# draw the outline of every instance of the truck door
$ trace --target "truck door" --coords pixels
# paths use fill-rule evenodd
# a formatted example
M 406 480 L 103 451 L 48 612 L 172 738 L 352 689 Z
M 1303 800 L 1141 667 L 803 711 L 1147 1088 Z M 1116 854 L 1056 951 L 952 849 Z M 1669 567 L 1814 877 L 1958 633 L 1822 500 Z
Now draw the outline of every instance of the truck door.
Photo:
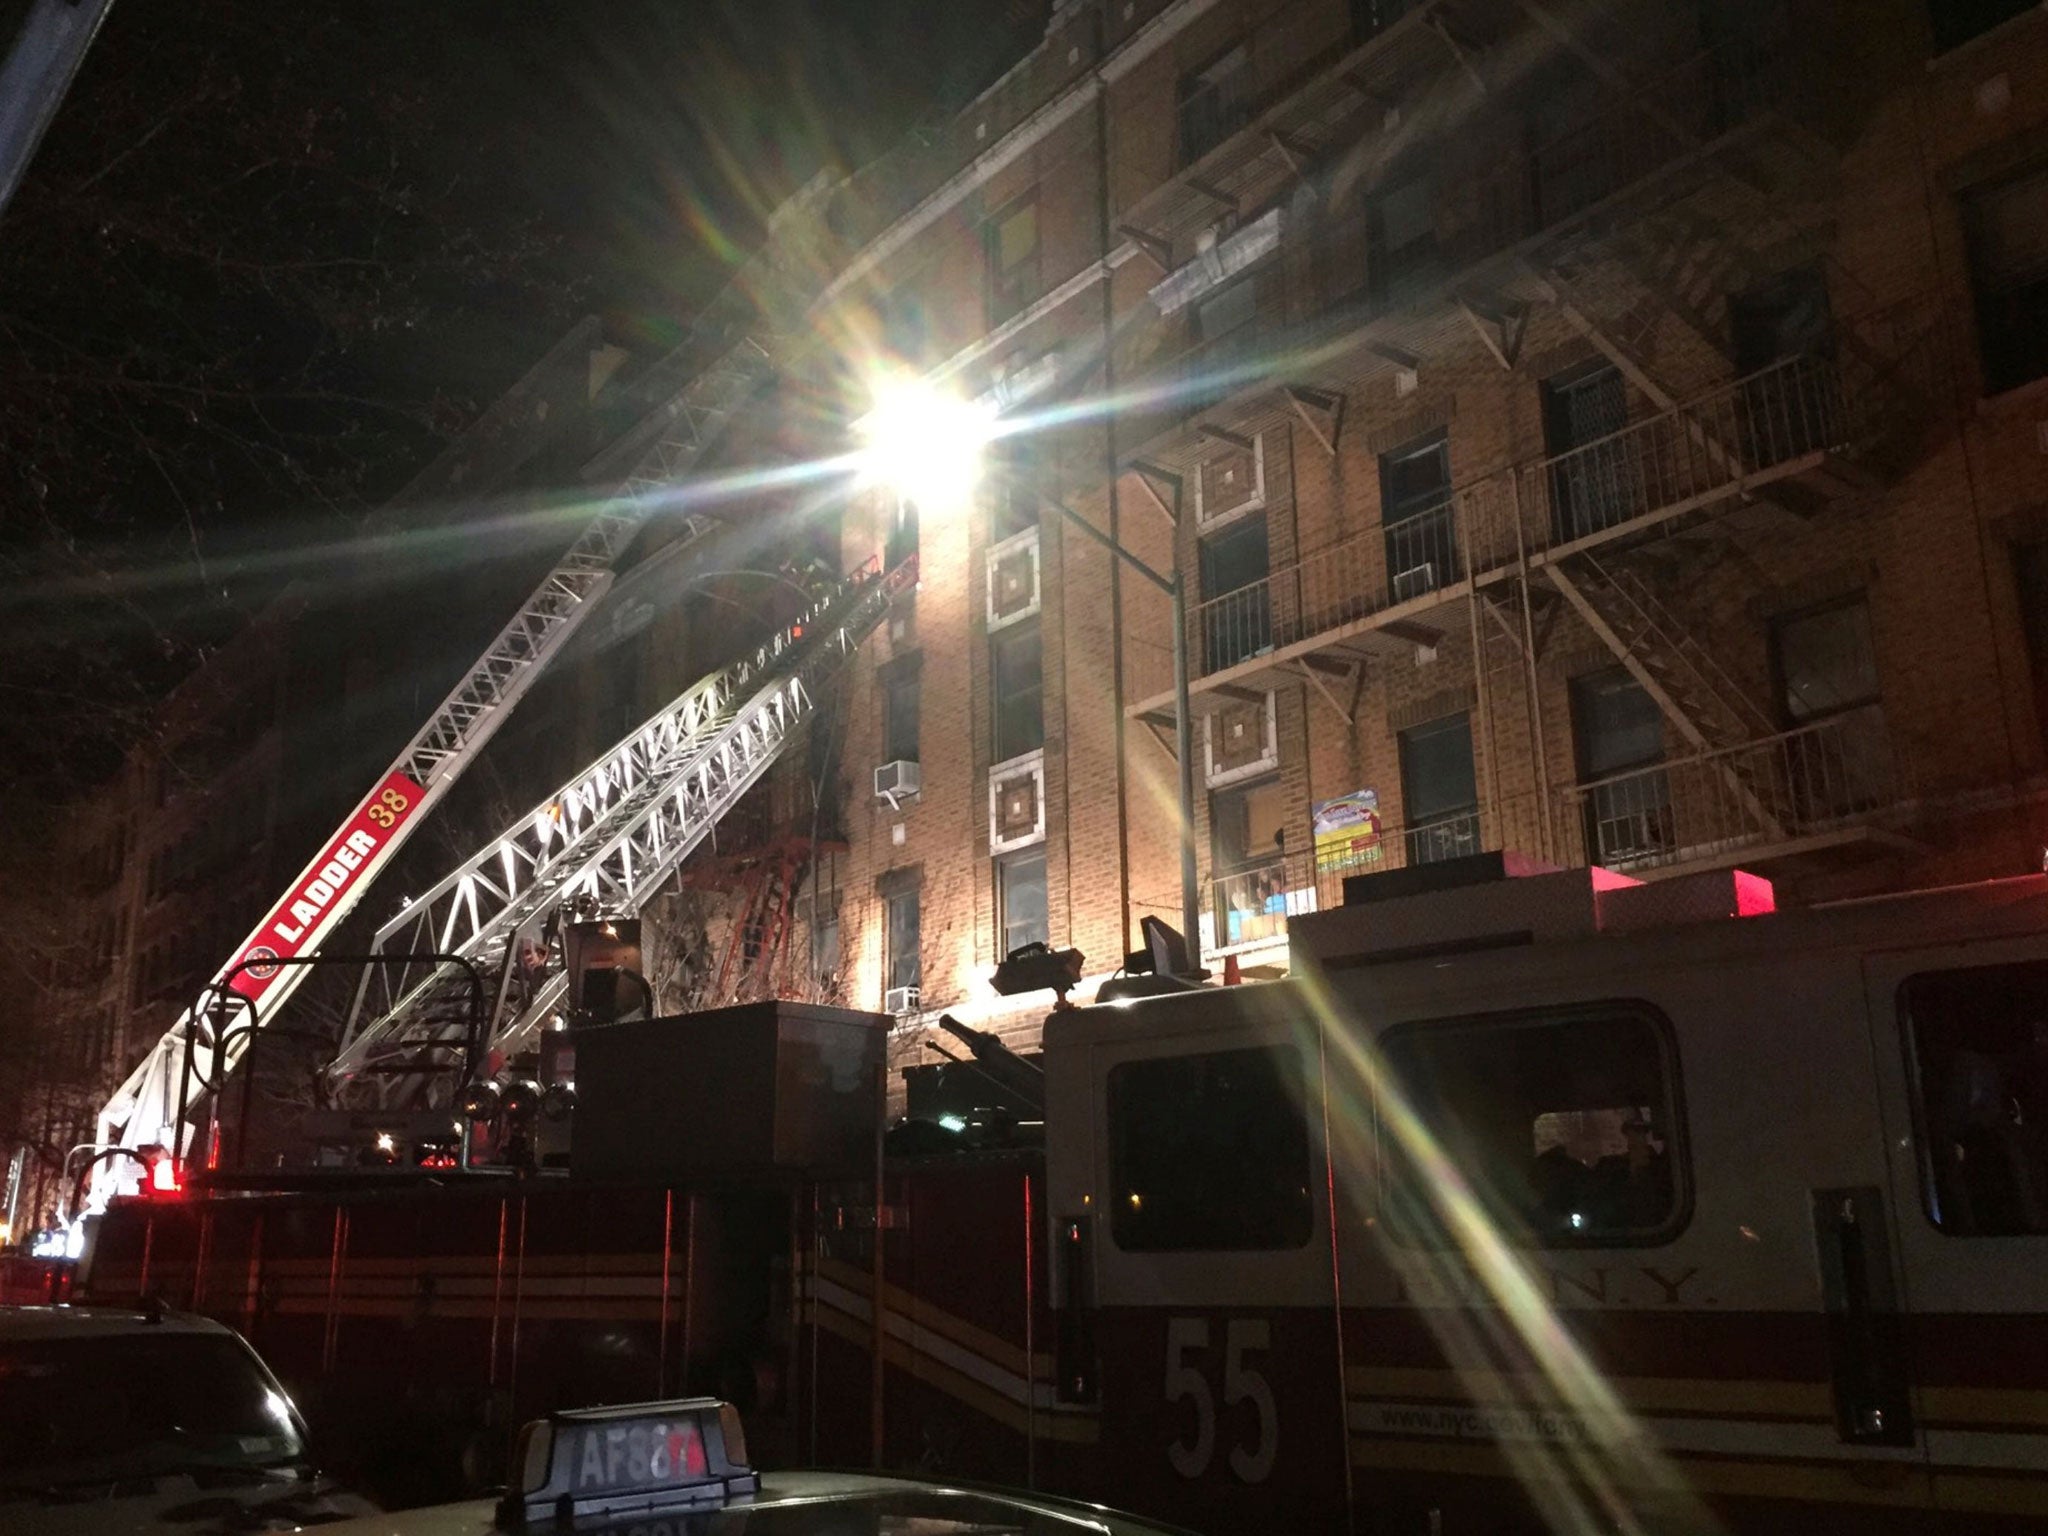
M 1319 1069 L 1314 1037 L 1270 1007 L 1226 1017 L 1208 1009 L 1197 1028 L 1160 1014 L 1161 1030 L 1092 1044 L 1094 1319 L 1101 1373 L 1102 1443 L 1116 1447 L 1116 1481 L 1107 1492 L 1119 1501 L 1201 1529 L 1244 1531 L 1342 1528 L 1343 1458 Z
M 1936 1506 L 1962 1514 L 2036 1516 L 2048 1513 L 2048 1149 L 2048 936 L 1946 945 L 1870 956 L 1863 967 L 1897 1208 L 1904 1343 L 1914 1384 L 1913 1405 L 1929 1458 Z

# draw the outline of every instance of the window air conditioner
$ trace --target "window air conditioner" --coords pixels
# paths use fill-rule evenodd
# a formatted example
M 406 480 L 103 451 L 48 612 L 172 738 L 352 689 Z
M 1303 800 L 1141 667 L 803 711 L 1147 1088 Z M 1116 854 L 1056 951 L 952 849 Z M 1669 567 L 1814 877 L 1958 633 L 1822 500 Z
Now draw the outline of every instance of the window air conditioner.
M 884 1012 L 893 1016 L 904 1016 L 918 1011 L 920 1007 L 920 988 L 916 986 L 902 986 L 885 989 Z
M 1395 601 L 1401 601 L 1436 590 L 1440 583 L 1437 579 L 1433 562 L 1425 562 L 1394 575 L 1392 582 L 1392 595 Z
M 919 762 L 904 760 L 896 760 L 878 766 L 874 771 L 873 787 L 875 799 L 887 801 L 892 810 L 899 808 L 901 801 L 918 796 L 921 789 L 921 772 Z

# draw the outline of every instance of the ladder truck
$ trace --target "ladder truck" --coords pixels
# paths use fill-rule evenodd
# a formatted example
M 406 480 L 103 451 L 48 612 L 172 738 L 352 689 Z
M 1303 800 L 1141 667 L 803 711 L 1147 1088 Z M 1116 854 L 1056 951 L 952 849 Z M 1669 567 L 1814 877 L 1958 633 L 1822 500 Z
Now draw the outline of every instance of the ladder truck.
M 102 1210 L 113 1195 L 135 1190 L 147 1168 L 174 1184 L 189 1134 L 182 1122 L 190 1083 L 223 1082 L 251 1038 L 248 1030 L 217 1029 L 214 1015 L 232 1007 L 259 1024 L 271 1020 L 308 970 L 290 961 L 311 955 L 357 905 L 415 828 L 434 807 L 611 588 L 615 563 L 651 514 L 670 502 L 677 484 L 766 375 L 769 355 L 758 339 L 744 337 L 711 366 L 696 374 L 635 433 L 649 449 L 598 508 L 588 525 L 256 926 L 116 1091 L 97 1117 L 90 1209 Z M 699 511 L 684 514 L 682 542 L 701 546 L 722 524 Z

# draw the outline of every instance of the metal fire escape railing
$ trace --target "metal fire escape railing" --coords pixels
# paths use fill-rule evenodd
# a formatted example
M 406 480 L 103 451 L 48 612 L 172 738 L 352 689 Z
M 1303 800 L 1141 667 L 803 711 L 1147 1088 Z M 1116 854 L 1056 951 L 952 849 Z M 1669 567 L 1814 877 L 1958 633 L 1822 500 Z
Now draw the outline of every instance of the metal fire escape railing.
M 392 822 L 376 857 L 304 931 L 295 953 L 311 954 L 350 912 L 414 826 L 418 825 L 610 588 L 614 563 L 649 516 L 661 506 L 660 498 L 637 467 L 617 494 L 603 498 L 595 516 L 342 824 L 345 830 L 394 791 L 405 801 L 404 819 Z M 212 1034 L 202 1023 L 207 1006 L 222 999 L 224 979 L 265 948 L 279 909 L 274 909 L 213 974 L 207 987 L 140 1062 L 100 1112 L 97 1141 L 135 1147 L 157 1143 L 177 1113 L 180 1070 L 189 1048 L 202 1081 L 220 1077 Z M 766 372 L 766 351 L 748 339 L 689 382 L 668 404 L 659 443 L 651 446 L 665 474 L 678 477 L 690 469 Z M 303 967 L 287 966 L 274 976 L 235 984 L 269 1021 L 306 974 Z M 706 516 L 685 516 L 680 538 L 700 542 L 721 526 Z M 249 1037 L 242 1033 L 225 1050 L 230 1070 Z M 324 851 L 289 890 L 318 874 Z
M 912 562 L 886 575 L 865 567 L 750 657 L 702 680 L 385 924 L 373 943 L 378 953 L 414 951 L 427 936 L 440 951 L 500 971 L 493 1045 L 503 1049 L 553 1008 L 566 980 L 557 973 L 523 996 L 512 996 L 513 967 L 507 964 L 517 937 L 566 902 L 580 901 L 607 915 L 635 914 L 768 768 L 815 709 L 819 678 L 856 650 L 915 574 Z M 366 969 L 347 1034 L 328 1073 L 343 1079 L 407 1056 L 443 1030 L 445 1006 L 461 978 L 452 967 L 424 968 L 398 960 Z

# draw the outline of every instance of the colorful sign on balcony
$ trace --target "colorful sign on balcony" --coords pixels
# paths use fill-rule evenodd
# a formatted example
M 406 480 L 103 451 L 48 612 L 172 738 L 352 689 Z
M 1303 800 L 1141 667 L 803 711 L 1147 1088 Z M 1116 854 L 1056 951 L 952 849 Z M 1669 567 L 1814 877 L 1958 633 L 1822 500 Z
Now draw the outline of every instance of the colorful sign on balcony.
M 1383 829 L 1376 790 L 1364 789 L 1312 804 L 1312 819 L 1317 873 L 1321 874 L 1359 869 L 1381 862 Z

